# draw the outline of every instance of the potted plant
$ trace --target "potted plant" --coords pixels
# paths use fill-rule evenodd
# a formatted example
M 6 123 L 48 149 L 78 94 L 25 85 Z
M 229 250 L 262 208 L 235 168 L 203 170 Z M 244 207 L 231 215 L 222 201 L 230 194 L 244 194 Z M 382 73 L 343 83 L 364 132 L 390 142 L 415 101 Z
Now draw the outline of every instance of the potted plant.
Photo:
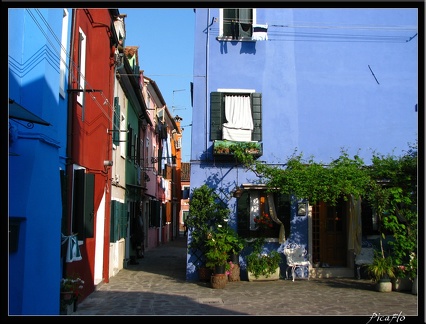
M 229 270 L 229 264 L 228 262 L 229 254 L 232 248 L 230 241 L 233 237 L 228 228 L 219 224 L 216 229 L 208 234 L 208 238 L 205 244 L 206 248 L 205 256 L 206 258 L 206 266 L 214 270 L 215 273 L 223 274 L 227 270 Z M 221 268 L 224 270 L 219 270 Z
M 392 285 L 391 281 L 395 276 L 395 271 L 392 258 L 390 255 L 386 256 L 380 252 L 376 251 L 374 257 L 373 262 L 367 266 L 367 270 L 369 273 L 373 281 L 376 282 L 376 289 L 381 292 L 388 292 L 392 291 Z
M 76 275 L 61 279 L 60 290 L 60 310 L 61 314 L 70 314 L 75 310 L 77 301 L 81 295 L 81 292 L 84 286 L 84 281 Z
M 227 275 L 230 268 L 230 263 L 228 262 L 229 254 L 231 250 L 230 238 L 232 237 L 228 228 L 221 225 L 219 225 L 208 234 L 207 240 L 205 244 L 206 250 L 205 254 L 206 260 L 206 266 L 211 269 L 212 269 L 213 273 L 211 277 L 211 284 L 213 288 L 224 288 L 228 279 Z
M 228 227 L 227 226 L 228 236 L 228 241 L 231 247 L 230 250 L 229 261 L 230 261 L 234 264 L 238 264 L 239 262 L 239 255 L 246 245 L 246 240 L 238 235 L 238 233 L 232 229 Z
M 267 252 L 263 251 L 264 238 L 255 238 L 251 243 L 253 250 L 247 257 L 247 268 L 249 281 L 254 279 L 269 280 L 275 280 L 279 279 L 280 272 L 280 268 L 279 266 L 282 260 L 280 253 L 274 250 Z
M 214 190 L 206 185 L 193 189 L 189 202 L 189 214 L 186 221 L 188 232 L 188 247 L 194 251 L 193 255 L 199 256 L 197 262 L 200 281 L 209 281 L 211 276 L 211 269 L 207 268 L 205 255 L 206 251 L 206 244 L 208 241 L 208 234 L 212 232 L 212 228 L 216 225 L 225 225 L 229 214 L 229 209 L 221 203 Z

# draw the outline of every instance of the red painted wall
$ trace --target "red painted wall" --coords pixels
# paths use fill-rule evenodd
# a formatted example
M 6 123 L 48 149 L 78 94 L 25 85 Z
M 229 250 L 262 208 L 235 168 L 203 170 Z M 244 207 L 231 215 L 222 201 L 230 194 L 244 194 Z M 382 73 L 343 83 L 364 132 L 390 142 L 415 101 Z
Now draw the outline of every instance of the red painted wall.
M 110 168 L 104 168 L 104 160 L 112 160 L 112 139 L 108 129 L 112 129 L 114 73 L 114 66 L 110 64 L 111 46 L 111 34 L 112 18 L 108 9 L 77 9 L 72 12 L 75 13 L 75 21 L 73 38 L 72 61 L 75 65 L 71 68 L 73 73 L 71 88 L 77 89 L 79 53 L 79 29 L 81 28 L 86 37 L 86 67 L 85 71 L 86 89 L 95 91 L 86 93 L 86 97 L 84 109 L 77 101 L 77 93 L 70 95 L 71 107 L 70 115 L 72 133 L 68 136 L 72 139 L 69 154 L 71 168 L 73 164 L 84 167 L 87 173 L 95 173 L 94 194 L 94 237 L 85 239 L 81 249 L 83 260 L 69 264 L 66 270 L 69 274 L 75 272 L 80 274 L 85 282 L 83 295 L 86 296 L 94 290 L 95 244 L 97 235 L 104 235 L 104 247 L 103 280 L 108 283 L 109 260 L 110 210 L 110 185 L 111 173 Z M 96 214 L 99 209 L 105 209 L 105 215 L 97 215 L 106 221 L 103 234 L 96 231 Z M 105 206 L 100 206 L 105 193 Z M 72 175 L 72 169 L 69 169 L 67 174 Z

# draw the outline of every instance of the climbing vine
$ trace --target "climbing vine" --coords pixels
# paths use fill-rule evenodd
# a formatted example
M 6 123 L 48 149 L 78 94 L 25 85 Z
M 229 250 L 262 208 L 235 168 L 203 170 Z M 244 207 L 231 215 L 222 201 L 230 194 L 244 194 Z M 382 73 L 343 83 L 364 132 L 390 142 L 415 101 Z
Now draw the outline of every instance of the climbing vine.
M 322 201 L 334 206 L 340 197 L 347 200 L 350 195 L 364 199 L 368 201 L 379 217 L 379 231 L 383 237 L 385 232 L 393 236 L 393 240 L 389 243 L 392 247 L 392 256 L 396 264 L 403 264 L 417 259 L 417 143 L 409 145 L 409 149 L 401 156 L 390 155 L 373 154 L 371 165 L 366 165 L 362 159 L 357 155 L 352 158 L 343 149 L 339 157 L 327 165 L 315 162 L 313 157 L 304 160 L 303 155 L 296 150 L 283 166 L 269 165 L 258 161 L 251 155 L 246 153 L 244 149 L 236 147 L 234 153 L 237 161 L 263 179 L 269 189 L 292 195 L 300 199 L 305 198 L 312 204 Z M 382 247 L 382 257 L 384 257 L 384 252 Z

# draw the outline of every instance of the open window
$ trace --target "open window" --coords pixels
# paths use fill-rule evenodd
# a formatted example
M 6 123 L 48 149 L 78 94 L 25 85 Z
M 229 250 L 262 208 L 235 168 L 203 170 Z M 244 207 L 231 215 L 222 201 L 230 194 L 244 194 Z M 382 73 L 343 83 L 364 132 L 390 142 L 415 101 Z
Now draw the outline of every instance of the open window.
M 237 198 L 237 214 L 238 234 L 243 237 L 248 238 L 262 237 L 278 241 L 284 239 L 289 236 L 290 232 L 291 202 L 290 196 L 277 193 L 268 193 L 266 189 L 252 188 L 254 189 L 244 189 L 240 197 Z
M 255 22 L 255 9 L 247 8 L 224 8 L 220 10 L 220 19 L 221 23 L 220 28 L 220 38 L 228 40 L 239 40 L 250 39 L 251 41 L 253 30 L 253 25 Z

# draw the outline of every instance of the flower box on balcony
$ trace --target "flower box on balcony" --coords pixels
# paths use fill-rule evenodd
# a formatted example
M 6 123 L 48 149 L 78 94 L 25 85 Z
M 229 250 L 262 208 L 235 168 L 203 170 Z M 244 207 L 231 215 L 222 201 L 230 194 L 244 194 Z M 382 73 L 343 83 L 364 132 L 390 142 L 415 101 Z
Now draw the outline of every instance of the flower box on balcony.
M 254 141 L 246 142 L 241 142 L 225 140 L 215 140 L 213 146 L 213 155 L 216 157 L 228 157 L 233 158 L 233 152 L 236 148 L 240 147 L 244 148 L 247 153 L 251 154 L 256 157 L 260 157 L 263 154 L 262 149 L 262 143 Z

